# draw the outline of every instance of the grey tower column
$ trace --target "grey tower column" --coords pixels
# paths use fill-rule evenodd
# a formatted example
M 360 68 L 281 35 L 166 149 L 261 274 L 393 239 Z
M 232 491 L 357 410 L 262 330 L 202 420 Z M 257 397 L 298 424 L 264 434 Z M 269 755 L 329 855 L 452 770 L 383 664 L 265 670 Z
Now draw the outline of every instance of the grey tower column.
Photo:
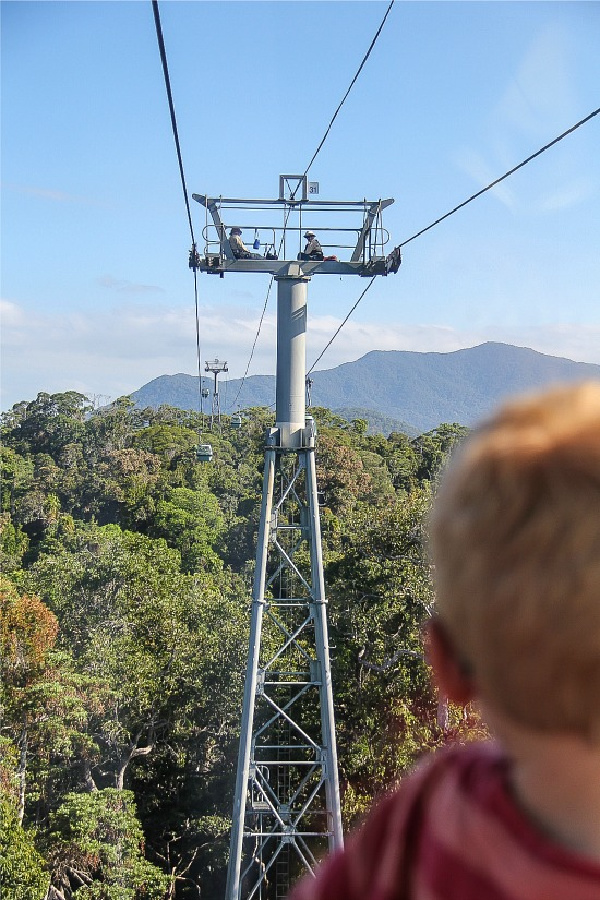
M 305 345 L 307 321 L 307 285 L 310 279 L 300 274 L 296 276 L 276 276 L 277 286 L 277 359 L 276 382 L 276 425 L 280 433 L 279 445 L 285 448 L 300 447 L 302 432 L 305 426 L 305 387 L 306 353 Z

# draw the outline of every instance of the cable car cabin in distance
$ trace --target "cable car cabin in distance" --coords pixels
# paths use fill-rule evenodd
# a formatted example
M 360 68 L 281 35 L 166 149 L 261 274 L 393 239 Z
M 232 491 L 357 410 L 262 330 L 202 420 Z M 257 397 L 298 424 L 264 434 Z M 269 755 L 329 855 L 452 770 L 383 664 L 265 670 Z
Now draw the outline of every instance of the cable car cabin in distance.
M 213 458 L 213 449 L 211 444 L 199 444 L 196 448 L 196 458 L 198 462 L 211 462 Z
M 325 274 L 373 276 L 387 273 L 385 248 L 389 241 L 389 235 L 382 222 L 383 210 L 393 203 L 393 199 L 350 201 L 322 201 L 308 191 L 307 176 L 282 175 L 280 179 L 279 198 L 272 200 L 230 198 L 192 194 L 193 199 L 205 207 L 204 244 L 203 253 L 193 250 L 190 255 L 190 267 L 223 277 L 226 272 L 258 272 L 274 275 L 298 277 L 304 275 Z M 321 252 L 302 259 L 307 235 L 317 236 Z M 244 231 L 252 250 L 247 248 L 242 237 Z

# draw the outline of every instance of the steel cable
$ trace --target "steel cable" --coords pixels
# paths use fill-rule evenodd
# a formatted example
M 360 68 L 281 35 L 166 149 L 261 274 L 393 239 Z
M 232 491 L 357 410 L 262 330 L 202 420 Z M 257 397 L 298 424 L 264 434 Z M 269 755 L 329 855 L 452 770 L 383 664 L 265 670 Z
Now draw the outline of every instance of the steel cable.
M 163 70 L 170 114 L 172 129 L 175 142 L 181 180 L 192 244 L 191 256 L 195 261 L 196 251 L 196 245 L 188 194 L 185 177 L 176 117 L 171 88 L 166 52 L 160 19 L 158 4 L 157 0 L 152 0 L 152 5 L 159 51 Z M 193 265 L 195 309 L 196 345 L 198 376 L 199 412 L 203 412 L 201 356 L 199 310 L 197 275 L 197 268 Z
M 306 177 L 316 158 L 323 146 L 337 117 L 367 61 L 382 31 L 388 16 L 396 0 L 391 0 L 380 24 L 362 61 L 328 125 L 323 136 L 301 178 Z M 255 337 L 247 366 L 241 381 L 233 406 L 236 405 L 246 379 L 260 333 L 273 281 L 273 276 L 269 284 L 257 333 Z M 300 182 L 291 194 L 292 201 L 300 186 Z M 291 210 L 287 211 L 284 229 Z M 280 253 L 283 242 L 282 237 L 279 248 Z
M 402 248 L 436 226 L 510 176 L 549 149 L 567 136 L 592 119 L 600 113 L 600 108 L 598 108 L 517 165 L 500 177 L 496 179 L 426 227 L 422 229 L 400 244 L 388 255 L 388 259 L 395 254 L 399 255 Z M 316 365 L 337 336 L 365 295 L 372 281 L 356 302 L 312 366 L 307 374 L 311 373 Z
M 342 323 L 341 323 L 332 337 L 328 342 L 319 356 L 313 363 L 307 374 L 308 377 L 312 372 L 317 364 L 331 345 L 339 333 L 361 301 L 373 284 L 375 277 L 374 275 L 370 281 L 346 316 Z
M 324 135 L 303 174 L 303 177 L 307 175 L 313 163 L 325 142 L 333 125 L 351 90 L 358 78 L 372 51 L 378 38 L 381 33 L 387 18 L 394 4 L 395 0 L 391 0 L 388 6 L 382 21 L 372 40 L 371 44 L 349 86 L 328 125 Z
M 400 244 L 397 249 L 399 249 L 433 228 L 471 202 L 497 185 L 523 167 L 567 136 L 589 121 L 600 113 L 600 107 L 594 111 L 557 137 L 485 187 L 477 192 L 429 225 L 422 229 Z

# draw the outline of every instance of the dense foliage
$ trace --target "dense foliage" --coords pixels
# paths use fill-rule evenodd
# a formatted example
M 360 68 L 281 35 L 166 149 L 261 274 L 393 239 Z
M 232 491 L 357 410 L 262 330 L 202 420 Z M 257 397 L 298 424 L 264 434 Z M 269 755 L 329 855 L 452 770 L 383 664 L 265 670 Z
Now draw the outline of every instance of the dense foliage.
M 262 483 L 264 433 L 272 414 L 262 407 L 246 412 L 243 429 L 231 431 L 227 418 L 210 436 L 215 458 L 209 465 L 196 460 L 201 416 L 168 407 L 138 410 L 127 397 L 104 409 L 93 409 L 84 396 L 70 391 L 21 403 L 3 416 L 0 629 L 0 873 L 4 898 L 18 900 L 151 900 L 222 897 L 247 642 L 249 602 Z M 358 817 L 376 794 L 397 779 L 421 751 L 472 727 L 457 711 L 440 710 L 428 684 L 419 628 L 433 603 L 421 531 L 437 470 L 454 442 L 465 432 L 460 425 L 444 425 L 420 437 L 369 435 L 364 420 L 349 423 L 324 409 L 315 409 L 318 431 L 317 459 L 345 822 Z

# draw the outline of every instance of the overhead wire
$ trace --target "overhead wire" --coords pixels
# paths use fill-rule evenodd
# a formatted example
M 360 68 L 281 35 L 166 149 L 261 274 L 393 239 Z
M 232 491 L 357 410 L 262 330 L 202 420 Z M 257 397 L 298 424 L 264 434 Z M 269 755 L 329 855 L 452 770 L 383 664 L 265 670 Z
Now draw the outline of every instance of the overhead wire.
M 379 27 L 373 38 L 369 47 L 361 63 L 348 88 L 329 123 L 325 132 L 306 169 L 304 170 L 303 177 L 307 175 L 328 136 L 333 124 L 358 78 L 372 51 L 382 31 L 388 16 L 394 4 L 395 0 L 391 0 Z
M 439 218 L 398 245 L 388 257 L 399 253 L 404 246 L 438 225 L 464 207 L 509 177 L 546 151 L 592 119 L 600 113 L 599 107 L 558 136 L 502 175 Z M 374 280 L 373 278 L 367 288 L 362 293 L 319 356 L 313 363 L 307 374 L 311 374 L 317 364 L 331 345 L 363 298 Z
M 403 247 L 432 229 L 499 184 L 595 117 L 600 113 L 599 107 L 518 164 L 446 213 L 399 244 L 392 253 L 399 254 Z M 153 10 L 158 44 L 164 75 L 172 127 L 176 148 L 183 193 L 192 243 L 190 258 L 195 257 L 196 245 L 188 193 L 185 178 L 176 117 L 172 95 L 166 52 L 160 19 L 158 0 L 152 0 Z M 369 57 L 396 0 L 390 0 L 386 12 L 356 73 L 329 123 L 323 136 L 303 174 L 303 178 L 307 175 L 324 144 L 338 115 Z M 199 407 L 202 408 L 201 373 L 201 361 L 197 269 L 193 265 L 196 327 L 196 345 L 198 369 Z M 312 372 L 347 322 L 373 284 L 373 277 L 308 371 L 307 376 Z M 262 326 L 273 281 L 271 277 L 249 359 L 234 402 L 236 405 L 248 373 Z
M 445 214 L 401 243 L 396 249 L 399 249 L 433 228 L 482 195 L 493 188 L 523 167 L 592 119 L 600 113 L 600 108 L 598 108 L 547 144 L 515 166 L 500 177 L 496 179 Z
M 190 259 L 195 262 L 196 254 L 196 246 L 189 199 L 184 172 L 183 162 L 169 74 L 165 45 L 162 30 L 158 5 L 158 0 L 152 0 L 152 5 L 160 57 L 162 65 L 173 133 L 175 142 L 181 181 L 192 245 Z M 196 348 L 198 374 L 199 412 L 203 407 L 202 388 L 201 355 L 197 270 L 194 263 L 193 267 L 195 308 Z
M 274 280 L 273 276 L 271 276 L 258 326 L 254 339 L 248 362 L 243 376 L 240 383 L 233 405 L 233 407 L 237 407 L 238 400 L 250 368 L 256 346 L 261 330 L 268 303 L 270 293 Z
M 312 372 L 317 364 L 331 345 L 341 330 L 373 284 L 375 280 L 375 275 L 370 280 L 370 281 L 346 316 L 324 348 L 321 353 L 313 363 L 307 374 L 307 378 Z
M 364 67 L 382 31 L 388 16 L 396 0 L 390 0 L 384 16 L 373 38 L 367 51 L 362 60 L 343 97 L 333 115 L 318 146 L 303 173 L 302 180 L 306 177 L 323 146 L 337 117 Z M 236 406 L 250 367 L 254 352 L 261 330 L 273 282 L 273 275 L 268 287 L 262 312 L 247 366 L 243 376 L 233 405 Z M 291 210 L 286 213 L 284 225 L 284 233 Z M 296 187 L 292 192 L 291 199 L 293 200 L 301 182 Z M 279 246 L 279 254 L 283 243 L 283 236 Z M 360 299 L 364 296 L 365 290 Z

